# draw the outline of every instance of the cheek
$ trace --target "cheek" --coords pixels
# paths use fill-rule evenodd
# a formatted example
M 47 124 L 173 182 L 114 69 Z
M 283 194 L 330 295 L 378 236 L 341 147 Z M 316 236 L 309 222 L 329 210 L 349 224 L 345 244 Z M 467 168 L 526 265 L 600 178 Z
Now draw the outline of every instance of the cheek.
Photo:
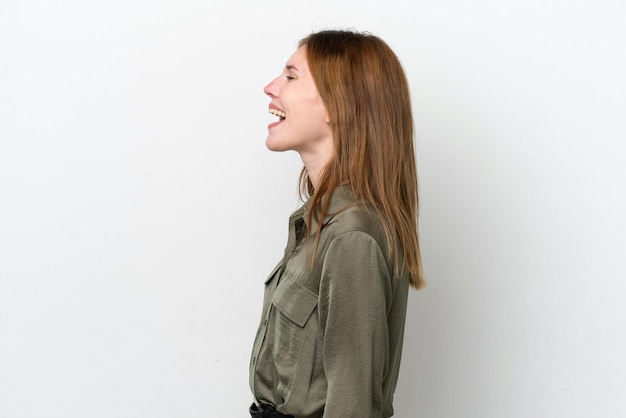
M 316 125 L 321 122 L 328 123 L 328 116 L 324 105 L 316 90 L 312 91 L 309 90 L 305 92 L 291 89 L 287 86 L 281 93 L 281 102 L 287 113 L 287 120 L 296 121 L 300 124 L 303 123 L 307 125 Z
M 311 103 L 312 115 L 315 119 L 321 123 L 328 124 L 328 114 L 324 105 L 322 101 L 318 97 Z

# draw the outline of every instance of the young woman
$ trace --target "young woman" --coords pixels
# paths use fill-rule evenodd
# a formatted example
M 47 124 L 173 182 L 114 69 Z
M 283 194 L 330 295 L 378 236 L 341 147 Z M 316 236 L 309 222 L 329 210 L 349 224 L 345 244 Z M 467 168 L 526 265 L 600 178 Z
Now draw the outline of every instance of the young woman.
M 395 54 L 381 39 L 372 35 L 345 31 L 321 31 L 304 38 L 288 61 L 281 75 L 265 87 L 264 92 L 270 97 L 269 112 L 277 116 L 278 121 L 270 125 L 266 145 L 272 151 L 292 150 L 299 153 L 304 165 L 300 180 L 301 194 L 309 200 L 290 217 L 288 241 L 284 256 L 265 282 L 265 294 L 261 321 L 254 344 L 250 367 L 250 385 L 256 401 L 250 408 L 251 416 L 310 418 L 389 417 L 393 415 L 392 401 L 399 371 L 409 285 L 419 289 L 424 284 L 417 232 L 418 193 L 413 140 L 413 124 L 408 86 L 404 72 Z

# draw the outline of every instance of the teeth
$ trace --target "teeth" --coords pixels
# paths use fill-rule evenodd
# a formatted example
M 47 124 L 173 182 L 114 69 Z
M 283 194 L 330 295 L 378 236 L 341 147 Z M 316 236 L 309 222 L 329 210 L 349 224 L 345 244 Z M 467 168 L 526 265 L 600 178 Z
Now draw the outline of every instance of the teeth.
M 277 116 L 282 119 L 284 119 L 286 116 L 285 112 L 279 111 L 281 110 L 273 109 L 269 109 L 269 113 L 273 115 Z

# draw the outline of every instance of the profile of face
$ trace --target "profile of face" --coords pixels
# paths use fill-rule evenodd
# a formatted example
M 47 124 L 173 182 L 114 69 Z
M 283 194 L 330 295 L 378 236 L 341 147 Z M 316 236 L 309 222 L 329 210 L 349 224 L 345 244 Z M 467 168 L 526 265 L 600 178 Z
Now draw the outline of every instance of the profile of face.
M 332 147 L 332 134 L 326 109 L 317 89 L 313 78 L 309 70 L 306 55 L 306 46 L 302 46 L 289 58 L 281 75 L 269 83 L 263 90 L 271 99 L 268 111 L 278 117 L 279 121 L 269 124 L 266 142 L 267 148 L 273 151 L 283 151 L 290 150 L 297 151 L 302 157 L 309 156 L 315 157 L 327 154 Z

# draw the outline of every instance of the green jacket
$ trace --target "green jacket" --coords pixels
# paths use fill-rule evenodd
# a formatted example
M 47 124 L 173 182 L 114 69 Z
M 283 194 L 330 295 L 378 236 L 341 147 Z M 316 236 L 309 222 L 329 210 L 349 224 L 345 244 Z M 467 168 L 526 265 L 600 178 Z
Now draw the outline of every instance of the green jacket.
M 313 234 L 308 241 L 304 239 L 307 204 L 293 213 L 289 221 L 289 237 L 284 257 L 266 280 L 262 317 L 254 344 L 250 366 L 250 385 L 257 402 L 273 404 L 281 412 L 299 418 L 346 418 L 389 417 L 393 415 L 393 395 L 398 377 L 403 339 L 409 281 L 407 274 L 397 275 L 389 254 L 383 228 L 375 212 L 354 201 L 347 185 L 336 189 L 329 206 L 329 215 L 325 220 L 313 266 L 310 257 L 313 250 Z M 311 225 L 310 231 L 314 232 L 317 225 Z

